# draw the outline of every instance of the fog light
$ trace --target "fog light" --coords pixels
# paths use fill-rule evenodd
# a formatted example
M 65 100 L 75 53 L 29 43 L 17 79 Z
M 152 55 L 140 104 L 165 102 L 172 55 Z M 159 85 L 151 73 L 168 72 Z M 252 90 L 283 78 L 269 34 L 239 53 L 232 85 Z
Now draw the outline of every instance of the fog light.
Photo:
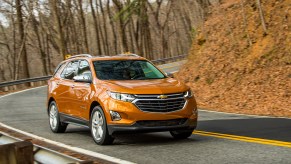
M 119 113 L 114 111 L 112 111 L 110 110 L 111 119 L 114 121 L 118 121 L 121 120 L 121 117 Z

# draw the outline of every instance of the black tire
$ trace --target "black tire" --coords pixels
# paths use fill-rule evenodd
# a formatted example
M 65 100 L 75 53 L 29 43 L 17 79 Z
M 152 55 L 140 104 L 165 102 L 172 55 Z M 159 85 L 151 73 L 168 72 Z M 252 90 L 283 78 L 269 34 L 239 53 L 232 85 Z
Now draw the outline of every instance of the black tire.
M 49 106 L 48 113 L 49 117 L 49 121 L 50 129 L 53 131 L 51 132 L 58 133 L 64 133 L 66 130 L 68 124 L 66 123 L 62 123 L 60 120 L 58 109 L 55 101 L 52 101 Z M 55 111 L 52 111 L 53 110 Z
M 92 137 L 95 143 L 99 145 L 109 145 L 113 143 L 114 139 L 111 135 L 109 135 L 108 131 L 106 118 L 102 109 L 100 106 L 95 106 L 91 114 L 90 123 L 90 128 Z M 100 135 L 100 131 L 102 128 L 102 132 Z M 102 122 L 101 124 L 101 120 L 102 118 Z
M 185 139 L 191 136 L 193 132 L 194 129 L 189 129 L 185 130 L 180 130 L 174 131 L 170 131 L 170 134 L 174 137 L 172 138 L 179 139 Z

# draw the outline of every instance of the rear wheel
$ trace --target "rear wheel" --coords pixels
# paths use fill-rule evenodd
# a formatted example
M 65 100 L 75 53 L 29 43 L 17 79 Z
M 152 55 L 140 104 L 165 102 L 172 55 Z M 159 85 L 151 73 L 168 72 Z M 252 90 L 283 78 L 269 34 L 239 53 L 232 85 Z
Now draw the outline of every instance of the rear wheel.
M 61 133 L 65 132 L 66 129 L 68 124 L 64 123 L 63 123 L 60 121 L 58 109 L 55 101 L 53 101 L 50 103 L 49 110 L 49 122 L 51 130 L 55 133 Z
M 194 129 L 188 129 L 190 130 L 186 129 L 188 130 L 180 130 L 174 131 L 170 131 L 170 134 L 176 139 L 185 139 L 191 136 Z
M 96 106 L 93 110 L 91 114 L 90 125 L 91 133 L 94 141 L 99 145 L 108 145 L 113 143 L 114 139 L 108 132 L 106 119 L 103 111 L 101 107 L 100 106 Z

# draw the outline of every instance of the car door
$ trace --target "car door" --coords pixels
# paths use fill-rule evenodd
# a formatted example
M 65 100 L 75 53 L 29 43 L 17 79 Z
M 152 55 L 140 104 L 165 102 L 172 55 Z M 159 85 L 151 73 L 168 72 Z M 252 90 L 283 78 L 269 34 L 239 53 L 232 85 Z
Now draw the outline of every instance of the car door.
M 92 89 L 91 86 L 93 84 L 86 82 L 76 82 L 75 81 L 73 90 L 74 94 L 74 97 L 73 95 L 74 100 L 72 100 L 74 104 L 74 108 L 72 110 L 74 111 L 71 111 L 74 115 L 83 120 L 87 120 L 86 119 L 90 109 L 90 101 L 92 97 L 90 97 Z M 77 76 L 79 77 L 88 79 L 92 80 L 92 73 L 88 61 L 84 60 L 80 60 L 79 65 L 77 72 Z
M 72 99 L 73 95 L 73 91 L 72 88 L 74 87 L 74 83 L 73 78 L 75 76 L 77 67 L 78 67 L 78 60 L 74 61 L 72 61 L 67 64 L 60 76 L 60 78 L 57 83 L 58 86 L 55 92 L 57 93 L 56 97 L 56 101 L 59 109 L 59 112 L 65 114 L 70 115 L 72 107 L 71 104 Z

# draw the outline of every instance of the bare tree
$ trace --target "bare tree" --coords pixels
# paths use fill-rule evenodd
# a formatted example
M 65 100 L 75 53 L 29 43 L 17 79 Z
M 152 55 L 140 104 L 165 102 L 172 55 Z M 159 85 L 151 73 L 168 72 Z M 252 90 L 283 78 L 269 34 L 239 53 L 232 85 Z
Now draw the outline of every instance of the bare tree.
M 19 62 L 21 66 L 21 72 L 17 72 L 19 71 L 19 69 L 15 72 L 15 76 L 14 79 L 18 79 L 18 75 L 21 74 L 20 78 L 25 78 L 30 77 L 28 65 L 27 66 L 28 60 L 26 48 L 25 41 L 26 41 L 24 28 L 24 24 L 22 12 L 22 1 L 20 0 L 16 0 L 16 4 L 17 18 L 18 28 L 20 39 L 19 53 L 20 60 Z M 17 64 L 18 66 L 18 61 Z
M 122 42 L 121 46 L 121 50 L 122 52 L 126 52 L 129 51 L 127 37 L 125 29 L 126 25 L 126 21 L 125 23 L 124 18 L 123 16 L 119 16 L 117 17 L 119 22 L 118 21 L 119 25 L 119 33 L 121 37 L 121 42 Z M 120 13 L 122 13 L 123 9 L 123 3 L 119 0 L 112 0 L 112 1 L 116 7 L 117 11 Z
M 100 36 L 99 29 L 97 20 L 95 8 L 93 2 L 93 0 L 90 0 L 91 12 L 93 18 L 95 33 L 96 37 L 97 51 L 98 49 L 97 54 L 102 54 L 101 43 L 100 38 L 99 34 Z
M 102 16 L 103 25 L 104 39 L 104 44 L 105 54 L 108 55 L 109 55 L 109 48 L 108 35 L 107 26 L 106 17 L 104 9 L 103 1 L 101 0 L 99 0 L 99 5 Z
M 56 0 L 50 0 L 51 9 L 53 14 L 54 22 L 55 23 L 57 27 L 58 39 L 57 38 L 58 42 L 59 43 L 57 43 L 60 50 L 60 52 L 59 52 L 63 57 L 64 59 L 67 53 L 68 55 L 67 50 L 67 49 L 65 45 L 65 39 L 63 31 L 63 26 L 60 18 L 61 14 L 59 10 L 58 5 L 58 4 L 62 2 L 60 2 Z
M 83 34 L 85 45 L 85 50 L 86 52 L 84 53 L 89 53 L 89 48 L 87 36 L 87 29 L 86 31 L 87 25 L 86 27 L 86 22 L 83 9 L 82 0 L 78 0 L 79 13 L 81 20 Z

